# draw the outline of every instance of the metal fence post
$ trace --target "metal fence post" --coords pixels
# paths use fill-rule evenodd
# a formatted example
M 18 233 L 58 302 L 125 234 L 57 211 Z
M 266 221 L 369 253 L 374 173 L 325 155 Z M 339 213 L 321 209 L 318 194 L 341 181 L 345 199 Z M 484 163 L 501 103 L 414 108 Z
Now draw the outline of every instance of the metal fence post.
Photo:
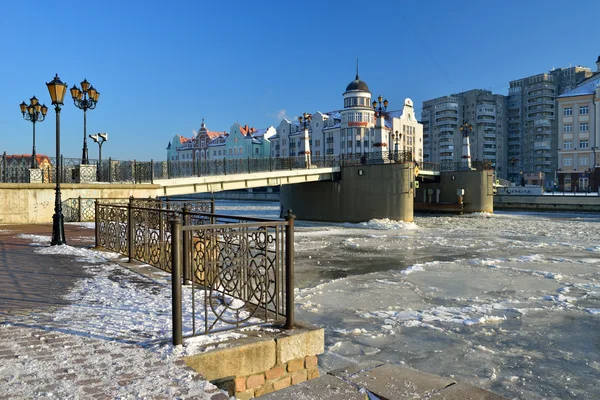
M 224 175 L 227 175 L 227 161 L 225 157 L 223 158 L 224 166 Z
M 109 183 L 112 183 L 112 159 L 113 158 L 109 157 L 108 174 L 109 175 L 108 180 Z
M 215 202 L 214 195 L 211 199 L 211 214 L 214 214 L 215 212 Z
M 288 214 L 284 217 L 287 222 L 286 229 L 286 241 L 285 248 L 286 256 L 285 260 L 286 280 L 285 296 L 286 302 L 286 318 L 285 329 L 292 329 L 295 323 L 294 318 L 294 309 L 295 305 L 294 296 L 294 223 L 295 217 L 292 213 L 292 209 L 288 209 Z
M 249 156 L 247 159 L 248 174 L 249 173 L 251 173 L 250 158 Z
M 133 203 L 133 196 L 130 196 L 128 204 L 127 212 L 128 216 L 127 215 L 128 221 L 127 227 L 128 243 L 128 258 L 129 256 L 128 262 L 132 262 L 133 258 L 133 246 L 134 238 L 133 215 L 133 209 L 132 211 Z
M 78 196 L 78 222 L 82 222 L 82 209 L 81 196 Z
M 171 251 L 172 263 L 172 315 L 173 337 L 173 346 L 182 345 L 182 284 L 181 280 L 182 276 L 181 254 L 182 252 L 181 239 L 182 227 L 181 222 L 177 219 L 173 219 L 171 222 L 171 230 L 172 234 L 171 241 L 172 247 Z
M 3 153 L 3 158 L 2 162 L 3 168 L 2 181 L 4 182 L 8 181 L 6 180 L 7 168 L 7 155 L 5 150 Z
M 183 235 L 182 252 L 183 250 L 182 260 L 183 282 L 186 286 L 192 284 L 192 280 L 190 268 L 190 244 L 189 231 L 184 231 L 182 237 Z M 185 226 L 189 225 L 189 210 L 187 204 L 184 204 L 182 210 L 182 225 Z
M 151 159 L 150 166 L 150 180 L 151 184 L 153 184 L 154 178 L 154 163 L 153 159 Z
M 133 183 L 136 184 L 137 172 L 137 164 L 135 158 L 133 161 Z
M 99 248 L 99 244 L 100 226 L 99 215 L 100 217 L 99 206 L 99 199 L 96 199 L 95 202 L 95 248 Z

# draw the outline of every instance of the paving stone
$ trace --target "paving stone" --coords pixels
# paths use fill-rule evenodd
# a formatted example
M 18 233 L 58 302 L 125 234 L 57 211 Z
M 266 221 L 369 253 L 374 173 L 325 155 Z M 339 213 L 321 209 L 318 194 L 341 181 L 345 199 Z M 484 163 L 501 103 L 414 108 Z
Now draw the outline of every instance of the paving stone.
M 367 400 L 366 393 L 361 393 L 353 386 L 331 375 L 325 375 L 325 376 L 298 384 L 260 397 L 261 400 L 296 400 L 300 399 L 305 400 Z

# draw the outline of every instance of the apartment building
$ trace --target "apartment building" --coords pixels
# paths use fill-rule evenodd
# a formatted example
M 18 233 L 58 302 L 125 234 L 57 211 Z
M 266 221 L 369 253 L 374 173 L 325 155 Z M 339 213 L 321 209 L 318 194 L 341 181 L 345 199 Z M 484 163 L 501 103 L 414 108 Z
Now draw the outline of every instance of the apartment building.
M 423 159 L 427 162 L 460 162 L 462 154 L 462 134 L 459 127 L 466 121 L 474 127 L 470 139 L 470 150 L 472 160 L 490 162 L 494 168 L 498 177 L 506 178 L 507 174 L 506 142 L 507 136 L 507 126 L 506 122 L 507 106 L 506 97 L 487 90 L 476 89 L 428 100 L 423 102 L 421 120 L 423 127 Z
M 508 134 L 507 147 L 508 169 L 508 179 L 514 182 L 519 182 L 523 174 L 534 174 L 541 177 L 540 182 L 549 189 L 555 185 L 555 174 L 558 164 L 558 122 L 556 110 L 556 97 L 576 87 L 578 83 L 592 75 L 590 68 L 579 66 L 574 67 L 554 69 L 547 73 L 543 73 L 512 81 L 509 85 L 508 106 Z
M 600 56 L 596 62 L 597 70 L 590 78 L 586 79 L 578 86 L 557 97 L 558 113 L 558 158 L 557 185 L 559 190 L 572 191 L 597 191 L 600 184 L 600 127 Z

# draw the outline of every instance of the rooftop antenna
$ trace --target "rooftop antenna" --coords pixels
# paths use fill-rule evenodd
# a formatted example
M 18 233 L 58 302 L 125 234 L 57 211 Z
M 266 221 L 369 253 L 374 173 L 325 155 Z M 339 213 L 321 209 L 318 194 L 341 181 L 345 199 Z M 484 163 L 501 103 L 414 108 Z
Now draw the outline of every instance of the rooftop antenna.
M 356 80 L 359 80 L 358 65 L 359 60 L 357 58 L 356 65 Z

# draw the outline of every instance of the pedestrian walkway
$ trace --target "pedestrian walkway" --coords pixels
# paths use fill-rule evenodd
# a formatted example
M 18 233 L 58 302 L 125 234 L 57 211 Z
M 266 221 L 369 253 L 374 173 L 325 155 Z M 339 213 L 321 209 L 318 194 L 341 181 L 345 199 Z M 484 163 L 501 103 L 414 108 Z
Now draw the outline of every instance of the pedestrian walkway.
M 15 399 L 47 398 L 70 399 L 199 399 L 216 400 L 229 399 L 226 395 L 186 366 L 167 343 L 157 343 L 152 350 L 136 335 L 126 336 L 111 331 L 111 327 L 93 323 L 70 320 L 56 317 L 66 309 L 78 307 L 76 299 L 65 297 L 82 281 L 92 276 L 76 256 L 56 254 L 38 254 L 34 245 L 41 240 L 49 241 L 51 225 L 0 225 L 0 398 Z M 93 230 L 86 226 L 66 224 L 66 233 L 69 245 L 84 248 L 93 246 Z M 98 303 L 86 306 L 84 312 L 102 314 L 114 312 L 107 309 L 101 293 L 97 293 Z M 132 276 L 122 273 L 115 280 L 115 285 L 121 285 Z M 144 285 L 153 285 L 152 280 L 145 280 Z M 164 350 L 157 353 L 156 347 Z

